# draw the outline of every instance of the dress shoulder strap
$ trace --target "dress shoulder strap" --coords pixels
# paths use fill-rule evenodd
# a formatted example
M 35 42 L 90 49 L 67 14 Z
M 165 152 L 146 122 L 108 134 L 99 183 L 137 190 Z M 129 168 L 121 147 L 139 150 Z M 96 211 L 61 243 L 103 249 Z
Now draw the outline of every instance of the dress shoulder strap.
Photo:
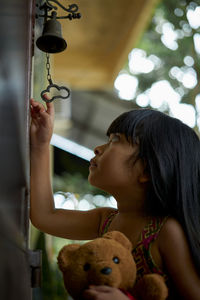
M 141 278 L 146 274 L 153 273 L 157 273 L 163 276 L 167 282 L 167 276 L 155 263 L 150 250 L 152 243 L 158 236 L 161 229 L 165 223 L 168 218 L 168 216 L 166 217 L 153 217 L 150 221 L 145 227 L 142 232 L 139 240 L 135 248 L 134 248 L 132 252 L 137 268 L 137 281 Z
M 152 218 L 148 224 L 146 225 L 141 234 L 141 237 L 140 242 L 141 242 L 146 245 L 146 247 L 153 241 L 157 238 L 162 227 L 168 218 L 168 216 L 164 216 L 166 217 L 156 217 Z
M 110 225 L 112 221 L 118 212 L 118 210 L 114 210 L 116 211 L 111 212 L 105 220 L 102 227 L 100 232 L 100 236 L 101 236 L 107 232 Z

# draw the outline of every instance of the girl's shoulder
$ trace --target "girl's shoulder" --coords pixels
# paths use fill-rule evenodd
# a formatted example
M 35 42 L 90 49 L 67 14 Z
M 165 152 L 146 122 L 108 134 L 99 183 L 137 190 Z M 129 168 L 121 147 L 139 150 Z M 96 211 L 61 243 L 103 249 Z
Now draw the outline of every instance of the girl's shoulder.
M 177 239 L 182 238 L 185 236 L 184 230 L 183 229 L 181 225 L 175 218 L 171 217 L 167 217 L 165 222 L 164 222 L 162 227 L 160 231 L 159 239 L 162 239 L 162 243 L 167 237 L 167 240 L 177 238 Z
M 185 235 L 184 229 L 179 222 L 175 219 L 170 217 L 166 222 L 161 230 L 158 238 L 160 254 L 168 273 L 177 289 L 180 295 L 180 299 L 199 299 L 200 291 L 200 277 L 195 266 L 186 234 Z
M 189 248 L 189 244 L 186 235 L 182 226 L 181 225 L 175 218 L 169 217 L 163 225 L 160 231 L 160 233 L 158 237 L 158 244 L 161 256 L 163 257 L 165 261 L 167 261 L 170 265 L 174 263 L 175 265 L 178 263 L 185 263 L 180 259 L 188 256 L 190 252 Z

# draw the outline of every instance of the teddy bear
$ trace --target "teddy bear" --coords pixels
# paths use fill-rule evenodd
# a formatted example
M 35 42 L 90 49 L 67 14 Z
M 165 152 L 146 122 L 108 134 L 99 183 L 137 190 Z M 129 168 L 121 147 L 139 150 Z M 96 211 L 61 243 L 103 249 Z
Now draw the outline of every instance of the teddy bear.
M 118 231 L 111 231 L 98 238 L 80 245 L 81 244 L 72 244 L 64 246 L 60 251 L 57 259 L 59 268 L 62 272 L 65 286 L 66 289 L 73 299 L 78 300 L 82 299 L 82 293 L 91 285 L 105 285 L 118 288 L 126 294 L 130 299 L 145 300 L 165 300 L 168 294 L 168 290 L 163 278 L 163 277 L 157 274 L 150 274 L 146 275 L 135 284 L 136 280 L 136 265 L 132 255 L 132 245 L 128 238 L 122 233 Z

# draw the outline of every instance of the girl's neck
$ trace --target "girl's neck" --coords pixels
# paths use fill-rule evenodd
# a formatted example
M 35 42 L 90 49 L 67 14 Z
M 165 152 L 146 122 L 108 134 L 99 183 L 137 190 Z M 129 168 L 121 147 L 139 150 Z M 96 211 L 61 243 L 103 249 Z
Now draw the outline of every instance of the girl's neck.
M 146 217 L 147 215 L 146 209 L 145 208 L 145 204 L 146 194 L 142 193 L 143 194 L 139 194 L 132 196 L 131 194 L 131 196 L 127 194 L 122 196 L 118 195 L 115 196 L 117 203 L 118 210 L 120 214 L 133 216 L 137 216 Z
M 144 206 L 139 206 L 141 207 L 130 205 L 132 206 L 129 206 L 118 204 L 118 212 L 120 215 L 124 215 L 124 216 L 128 217 L 130 216 L 131 218 L 136 217 L 146 218 L 148 215 L 148 214 L 145 209 Z

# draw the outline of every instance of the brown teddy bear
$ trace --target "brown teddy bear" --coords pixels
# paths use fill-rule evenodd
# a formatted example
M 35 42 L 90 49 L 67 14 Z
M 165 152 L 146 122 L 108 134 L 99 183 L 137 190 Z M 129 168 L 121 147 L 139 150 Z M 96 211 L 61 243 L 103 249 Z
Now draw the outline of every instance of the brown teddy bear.
M 135 284 L 136 276 L 136 266 L 131 252 L 132 250 L 132 244 L 125 235 L 117 231 L 113 231 L 107 233 L 101 237 L 88 242 L 81 245 L 77 244 L 71 244 L 63 247 L 60 251 L 58 257 L 58 265 L 63 274 L 64 283 L 67 291 L 75 300 L 80 300 L 83 292 L 90 285 L 107 285 L 121 289 L 130 299 L 145 300 L 165 300 L 168 294 L 168 290 L 161 275 L 155 274 L 146 275 Z

